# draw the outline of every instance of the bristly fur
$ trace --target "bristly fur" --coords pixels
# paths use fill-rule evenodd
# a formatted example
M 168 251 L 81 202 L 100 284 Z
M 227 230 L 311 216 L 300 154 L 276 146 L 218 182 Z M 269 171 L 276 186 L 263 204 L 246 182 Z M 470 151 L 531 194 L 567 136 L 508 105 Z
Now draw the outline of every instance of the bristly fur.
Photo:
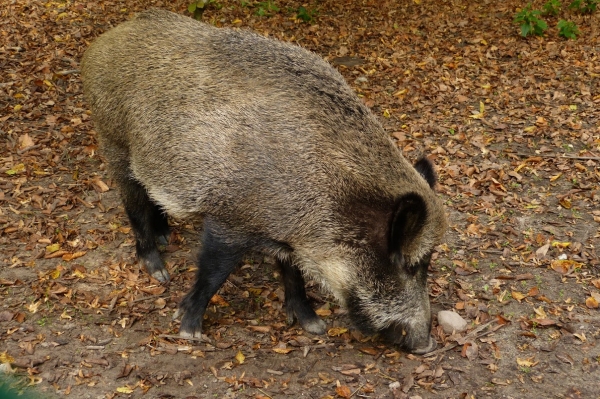
M 149 10 L 105 33 L 85 53 L 81 66 L 85 96 L 90 105 L 99 138 L 136 234 L 138 256 L 145 261 L 150 274 L 163 281 L 169 279 L 152 239 L 165 234 L 166 224 L 162 211 L 174 216 L 204 215 L 214 222 L 204 232 L 214 254 L 238 253 L 253 245 L 279 256 L 291 276 L 298 276 L 296 268 L 317 281 L 355 314 L 354 321 L 365 330 L 388 328 L 398 323 L 410 330 L 419 330 L 409 345 L 424 347 L 430 319 L 423 263 L 441 241 L 447 226 L 443 205 L 432 189 L 436 177 L 430 162 L 424 159 L 411 166 L 374 116 L 335 69 L 317 55 L 292 44 L 272 40 L 247 31 L 220 29 L 167 11 Z M 198 276 L 197 284 L 183 303 L 190 309 L 207 295 L 200 282 L 209 281 L 213 290 L 235 259 L 232 255 L 227 265 L 206 261 L 221 271 L 216 277 Z M 194 335 L 201 326 L 196 313 L 193 322 L 186 318 L 181 328 Z M 161 219 L 155 228 L 153 219 Z M 304 303 L 298 306 L 306 314 Z

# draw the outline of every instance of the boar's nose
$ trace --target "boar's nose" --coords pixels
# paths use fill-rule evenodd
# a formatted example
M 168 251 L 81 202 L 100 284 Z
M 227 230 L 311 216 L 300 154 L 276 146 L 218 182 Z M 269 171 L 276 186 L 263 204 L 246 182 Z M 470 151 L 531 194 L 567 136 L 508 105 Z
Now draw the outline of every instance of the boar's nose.
M 430 330 L 424 328 L 420 330 L 404 328 L 401 324 L 395 324 L 384 329 L 380 332 L 384 339 L 390 342 L 401 346 L 405 350 L 415 354 L 424 354 L 434 350 L 437 346 L 435 339 L 433 339 L 429 333 Z
M 428 353 L 434 350 L 437 346 L 436 340 L 431 337 L 429 337 L 429 342 L 424 346 L 420 346 L 412 348 L 411 351 L 412 353 L 420 355 Z

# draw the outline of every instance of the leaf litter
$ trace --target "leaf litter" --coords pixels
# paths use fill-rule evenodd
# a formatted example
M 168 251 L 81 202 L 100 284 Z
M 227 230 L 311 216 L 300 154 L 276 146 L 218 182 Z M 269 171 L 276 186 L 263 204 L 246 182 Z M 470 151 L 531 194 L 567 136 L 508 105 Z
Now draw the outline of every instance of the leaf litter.
M 311 397 L 509 397 L 540 396 L 590 397 L 596 393 L 599 375 L 600 223 L 599 14 L 570 15 L 582 32 L 577 41 L 561 39 L 551 27 L 544 38 L 523 39 L 511 21 L 522 2 L 412 1 L 308 2 L 303 8 L 318 11 L 311 24 L 296 19 L 297 2 L 278 0 L 269 17 L 256 15 L 265 2 L 222 1 L 207 8 L 202 19 L 215 25 L 240 27 L 299 44 L 327 58 L 342 73 L 410 160 L 427 153 L 439 169 L 438 191 L 444 199 L 452 226 L 445 241 L 433 255 L 429 284 L 433 312 L 454 309 L 470 324 L 465 333 L 448 335 L 433 321 L 438 349 L 424 357 L 407 354 L 354 330 L 340 308 L 309 283 L 309 294 L 318 314 L 328 322 L 328 335 L 311 337 L 296 326 L 287 326 L 281 285 L 269 259 L 253 256 L 227 282 L 210 303 L 201 340 L 179 339 L 178 322 L 171 317 L 193 279 L 199 220 L 171 220 L 173 231 L 164 255 L 174 281 L 164 287 L 141 271 L 134 258 L 135 242 L 112 182 L 106 175 L 87 106 L 82 97 L 78 70 L 81 54 L 96 36 L 151 4 L 105 1 L 88 3 L 15 1 L 0 11 L 0 64 L 4 73 L 0 78 L 0 238 L 1 256 L 0 363 L 23 385 L 32 385 L 45 395 L 131 397 L 147 393 L 161 398 L 211 396 L 269 398 L 309 393 Z M 150 5 L 184 13 L 189 3 L 156 1 Z

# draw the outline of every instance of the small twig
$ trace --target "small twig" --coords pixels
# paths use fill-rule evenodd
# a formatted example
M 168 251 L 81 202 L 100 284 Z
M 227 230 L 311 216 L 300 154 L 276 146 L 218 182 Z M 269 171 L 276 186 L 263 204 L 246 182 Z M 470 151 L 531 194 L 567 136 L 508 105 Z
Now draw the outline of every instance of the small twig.
M 349 397 L 350 398 L 352 398 L 365 384 L 366 383 L 362 383 Z
M 467 334 L 461 341 L 467 341 L 472 339 L 476 339 L 490 334 L 496 330 L 488 331 L 478 335 L 478 333 L 497 321 L 493 319 L 488 322 L 479 326 Z M 449 344 L 444 347 L 434 351 L 428 353 L 423 355 L 423 357 L 431 357 L 448 351 L 455 348 L 455 347 L 459 346 L 459 343 L 455 343 L 453 344 Z
M 378 375 L 380 375 L 382 377 L 395 382 L 398 381 L 397 379 L 392 377 L 385 374 L 380 371 L 379 370 Z
M 563 154 L 535 154 L 515 153 L 518 155 L 522 157 L 534 157 L 555 158 L 564 158 L 568 159 L 585 160 L 595 160 L 600 161 L 600 157 L 579 156 L 575 156 Z
M 318 361 L 319 359 L 317 358 L 312 362 L 306 370 L 300 373 L 299 372 L 298 378 L 304 378 L 311 370 Z
M 203 338 L 189 337 L 184 337 L 177 335 L 161 334 L 157 336 L 161 338 L 185 340 L 202 342 L 206 342 L 210 343 L 211 342 Z
M 24 148 L 17 151 L 18 154 L 20 155 L 30 150 L 35 149 L 40 147 L 40 145 L 39 144 L 35 144 Z
M 153 296 L 149 296 L 136 299 L 131 301 L 131 305 L 132 304 L 143 301 L 151 299 L 153 299 L 161 297 L 161 295 L 151 295 Z
M 272 398 L 272 396 L 271 396 L 267 393 L 261 389 L 259 388 L 257 388 L 260 392 L 269 398 L 273 399 Z
M 57 72 L 54 74 L 62 76 L 71 74 L 75 73 L 79 73 L 79 70 L 77 69 L 74 69 L 70 70 L 65 70 Z

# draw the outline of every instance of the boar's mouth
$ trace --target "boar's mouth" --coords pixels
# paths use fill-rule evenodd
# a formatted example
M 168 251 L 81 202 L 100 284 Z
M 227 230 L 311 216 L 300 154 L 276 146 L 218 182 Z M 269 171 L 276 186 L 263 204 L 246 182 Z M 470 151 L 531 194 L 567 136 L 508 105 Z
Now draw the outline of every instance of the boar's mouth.
M 409 319 L 403 322 L 395 321 L 389 326 L 382 328 L 375 326 L 371 317 L 360 304 L 358 298 L 351 294 L 347 299 L 346 305 L 349 316 L 356 327 L 363 333 L 368 335 L 377 334 L 384 340 L 390 344 L 399 346 L 402 350 L 416 354 L 423 354 L 433 351 L 437 346 L 437 342 L 430 336 L 431 326 L 431 319 L 418 325 L 414 325 Z
M 425 354 L 434 350 L 437 346 L 436 340 L 432 338 L 429 333 L 429 328 L 427 331 L 427 335 L 421 337 L 411 334 L 399 324 L 395 324 L 382 330 L 380 334 L 384 340 L 393 344 L 397 345 L 401 348 L 414 354 Z

